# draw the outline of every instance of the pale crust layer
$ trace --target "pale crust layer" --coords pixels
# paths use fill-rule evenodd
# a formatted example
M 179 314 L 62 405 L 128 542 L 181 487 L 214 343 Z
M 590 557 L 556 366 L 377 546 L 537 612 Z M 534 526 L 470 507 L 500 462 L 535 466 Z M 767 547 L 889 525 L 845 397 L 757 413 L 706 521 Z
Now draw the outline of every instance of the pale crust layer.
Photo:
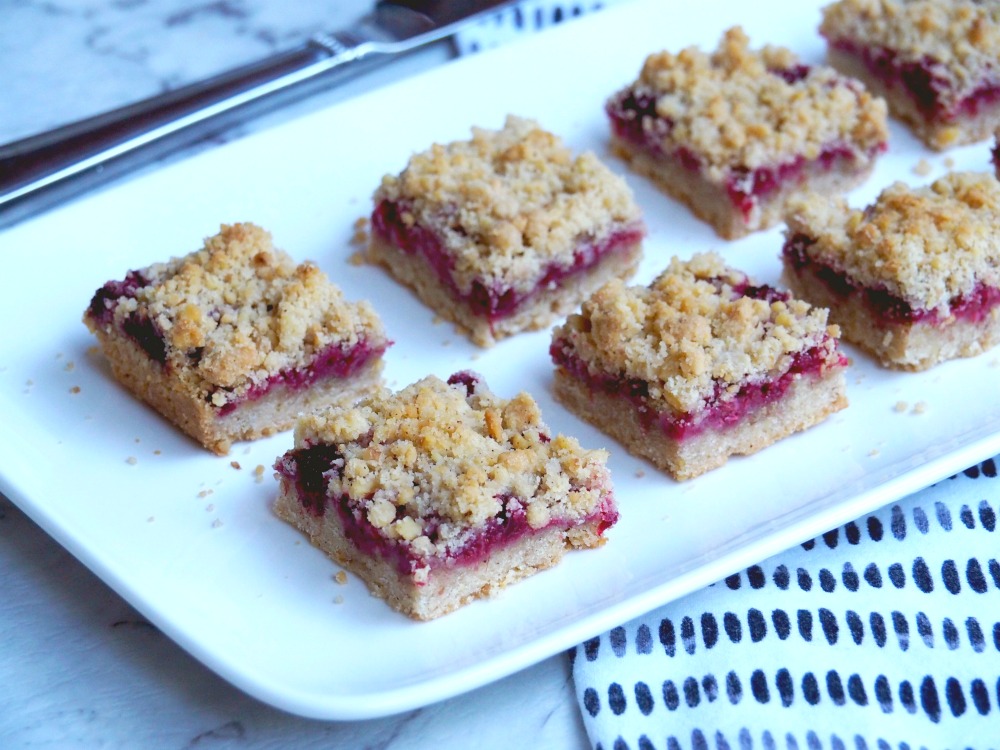
M 496 551 L 485 561 L 474 566 L 436 567 L 426 574 L 401 574 L 393 564 L 382 557 L 362 554 L 345 535 L 336 513 L 329 511 L 320 519 L 303 509 L 292 482 L 282 477 L 279 495 L 273 509 L 278 516 L 307 535 L 312 543 L 337 563 L 359 576 L 367 585 L 372 594 L 386 601 L 391 607 L 415 619 L 425 621 L 445 615 L 477 599 L 496 596 L 507 586 L 557 564 L 568 549 L 595 547 L 604 543 L 595 523 L 567 530 L 554 527 L 523 537 L 510 545 Z
M 381 385 L 383 361 L 377 358 L 347 379 L 329 378 L 318 381 L 308 389 L 296 390 L 278 385 L 261 398 L 240 403 L 223 417 L 218 417 L 218 410 L 208 402 L 192 394 L 189 388 L 154 361 L 132 339 L 96 328 L 95 333 L 115 378 L 130 392 L 205 447 L 219 455 L 226 455 L 235 441 L 263 438 L 290 429 L 301 414 L 339 404 L 348 405 Z
M 632 454 L 646 459 L 678 480 L 688 480 L 724 465 L 730 456 L 752 454 L 794 433 L 807 429 L 848 406 L 843 369 L 829 370 L 820 377 L 803 376 L 793 382 L 782 398 L 748 414 L 744 420 L 725 430 L 708 429 L 680 441 L 672 439 L 656 426 L 645 426 L 636 408 L 625 399 L 588 388 L 582 381 L 557 367 L 554 378 L 554 394 L 563 405 L 619 442 Z

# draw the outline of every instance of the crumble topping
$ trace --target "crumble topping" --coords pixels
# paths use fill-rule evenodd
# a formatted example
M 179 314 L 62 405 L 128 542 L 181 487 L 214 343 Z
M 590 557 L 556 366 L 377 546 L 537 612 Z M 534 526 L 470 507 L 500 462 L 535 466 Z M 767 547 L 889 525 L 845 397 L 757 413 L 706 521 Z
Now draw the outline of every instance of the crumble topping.
M 986 80 L 995 81 L 1000 60 L 1000 3 L 971 0 L 841 0 L 824 8 L 820 32 L 832 42 L 843 40 L 865 48 L 878 47 L 893 52 L 898 62 L 927 65 L 938 84 L 934 89 L 946 105 L 961 100 Z
M 948 309 L 950 299 L 972 292 L 980 284 L 1000 289 L 1000 188 L 1000 183 L 989 173 L 959 172 L 949 174 L 925 186 L 912 188 L 898 181 L 888 187 L 865 210 L 850 209 L 843 197 L 833 201 L 827 196 L 805 195 L 791 206 L 787 221 L 786 237 L 801 234 L 817 241 L 805 250 L 812 259 L 840 270 L 868 287 L 881 287 L 919 309 Z
M 381 322 L 368 302 L 347 303 L 340 289 L 316 266 L 308 262 L 297 265 L 284 251 L 275 248 L 270 234 L 252 223 L 224 224 L 218 234 L 206 240 L 201 250 L 138 270 L 140 284 L 133 296 L 123 295 L 112 301 L 114 324 L 119 327 L 136 310 L 147 316 L 164 340 L 167 365 L 192 374 L 217 407 L 226 403 L 232 392 L 238 394 L 284 370 L 308 365 L 319 351 L 337 342 L 350 347 L 361 341 L 385 342 Z
M 604 450 L 583 450 L 574 438 L 558 435 L 550 438 L 536 402 L 524 392 L 506 401 L 492 393 L 478 377 L 467 383 L 449 384 L 431 375 L 395 393 L 385 389 L 352 407 L 302 418 L 296 428 L 295 447 L 329 443 L 337 447 L 339 472 L 329 474 L 328 496 L 348 495 L 371 523 L 389 538 L 407 540 L 419 554 L 430 555 L 459 547 L 468 534 L 504 513 L 524 509 L 529 526 L 539 529 L 554 521 L 582 521 L 594 513 L 612 490 Z
M 434 233 L 454 263 L 452 274 L 460 292 L 468 293 L 474 281 L 496 281 L 495 286 L 529 292 L 547 267 L 557 262 L 572 267 L 577 242 L 599 242 L 621 227 L 639 222 L 642 216 L 629 187 L 590 151 L 574 156 L 558 137 L 540 127 L 535 121 L 510 115 L 499 132 L 473 127 L 471 140 L 434 145 L 427 151 L 414 155 L 400 175 L 386 175 L 374 196 L 376 206 L 383 201 L 397 202 L 404 211 L 403 222 L 416 223 Z
M 667 122 L 662 140 L 669 149 L 686 148 L 702 160 L 702 166 L 713 179 L 721 180 L 731 166 L 742 166 L 751 169 L 803 159 L 816 160 L 829 145 L 853 145 L 865 152 L 874 150 L 888 139 L 885 102 L 870 95 L 859 82 L 842 76 L 829 66 L 803 66 L 791 50 L 770 45 L 751 51 L 747 35 L 739 26 L 728 29 L 711 55 L 691 46 L 675 54 L 666 50 L 647 57 L 633 89 L 656 98 L 656 113 Z
M 555 340 L 562 340 L 594 370 L 614 373 L 648 382 L 650 398 L 684 414 L 699 410 L 709 398 L 734 395 L 745 381 L 759 382 L 787 369 L 794 354 L 814 346 L 825 346 L 832 353 L 840 329 L 827 325 L 827 310 L 781 294 L 766 299 L 744 296 L 742 290 L 754 284 L 740 271 L 727 267 L 719 255 L 711 252 L 694 255 L 688 262 L 674 257 L 667 269 L 647 287 L 627 286 L 617 279 L 606 284 L 554 333 Z

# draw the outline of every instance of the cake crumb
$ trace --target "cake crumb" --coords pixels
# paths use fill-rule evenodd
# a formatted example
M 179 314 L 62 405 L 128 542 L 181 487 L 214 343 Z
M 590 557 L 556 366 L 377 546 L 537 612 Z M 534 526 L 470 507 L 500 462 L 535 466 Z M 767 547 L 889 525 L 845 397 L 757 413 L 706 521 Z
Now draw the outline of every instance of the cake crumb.
M 341 570 L 334 575 L 334 580 L 339 584 L 343 585 L 347 583 L 348 577 L 345 571 Z
M 81 390 L 80 386 L 74 386 L 69 389 L 70 394 L 78 394 L 82 391 Z
M 344 598 L 342 595 L 338 595 L 334 597 L 333 602 L 338 605 L 343 604 L 344 602 Z
M 898 413 L 903 413 L 910 407 L 906 401 L 900 400 L 895 403 L 894 407 L 894 411 Z
M 641 468 L 635 471 L 635 476 L 638 478 L 643 478 L 646 474 L 645 470 Z
M 258 464 L 253 473 L 255 478 L 256 483 L 262 483 L 264 474 L 265 468 L 263 464 Z
M 64 367 L 64 370 L 68 372 L 73 371 L 75 368 L 75 363 L 72 361 L 68 361 Z
M 230 466 L 234 469 L 239 470 L 241 469 L 241 466 L 239 462 L 234 460 L 230 462 Z
M 155 517 L 153 516 L 149 516 L 147 519 L 147 523 L 151 523 L 155 521 Z
M 161 455 L 162 451 L 159 449 L 155 449 L 153 452 L 154 455 Z
M 214 504 L 210 503 L 210 504 L 206 506 L 206 512 L 213 512 L 215 508 Z
M 922 414 L 927 411 L 928 405 L 925 401 L 918 401 L 913 405 L 912 413 L 917 414 Z
M 881 452 L 876 448 L 874 448 L 869 451 L 868 455 L 873 458 L 878 456 Z
M 217 518 L 212 522 L 212 528 L 219 528 L 224 525 L 223 524 L 222 520 Z
M 126 462 L 130 465 L 136 465 L 138 461 L 138 459 L 134 456 L 130 456 L 126 458 Z
M 956 162 L 951 156 L 945 158 L 943 163 L 946 168 L 950 170 L 954 167 Z
M 913 173 L 919 176 L 926 176 L 930 174 L 932 170 L 932 166 L 925 158 L 921 158 L 912 169 Z
M 214 493 L 212 489 L 204 489 L 199 492 L 198 495 L 199 498 L 204 498 Z

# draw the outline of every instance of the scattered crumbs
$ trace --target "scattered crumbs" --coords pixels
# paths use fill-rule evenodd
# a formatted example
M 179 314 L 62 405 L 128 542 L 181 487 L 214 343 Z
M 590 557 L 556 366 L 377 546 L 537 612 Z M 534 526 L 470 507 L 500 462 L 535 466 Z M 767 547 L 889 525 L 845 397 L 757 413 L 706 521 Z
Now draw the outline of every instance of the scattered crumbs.
M 471 360 L 476 361 L 482 356 L 478 353 L 473 353 L 471 356 Z
M 219 528 L 223 526 L 223 523 L 221 519 L 216 518 L 212 523 L 212 528 Z
M 358 246 L 366 245 L 369 239 L 368 232 L 368 220 L 364 217 L 360 217 L 355 221 L 353 226 L 354 230 L 351 240 L 351 244 Z
M 31 379 L 27 379 L 25 385 L 29 387 L 30 387 L 34 385 L 34 381 Z
M 869 451 L 868 455 L 873 458 L 878 456 L 881 452 L 876 448 L 874 448 Z
M 70 372 L 74 370 L 75 368 L 75 363 L 72 361 L 68 361 L 64 367 L 64 371 Z
M 921 158 L 912 169 L 913 173 L 919 176 L 928 176 L 932 170 L 931 164 L 925 159 Z
M 89 355 L 96 355 L 100 350 L 99 345 L 92 345 L 87 348 L 86 353 Z
M 236 470 L 240 470 L 241 466 L 239 462 L 234 460 L 230 462 L 230 466 Z
M 348 577 L 345 571 L 341 570 L 336 573 L 333 577 L 337 583 L 342 585 L 348 583 Z
M 643 478 L 646 474 L 645 470 L 642 468 L 640 468 L 635 471 L 635 476 L 638 478 Z
M 451 345 L 452 344 L 452 340 L 451 339 L 447 339 L 442 342 L 442 347 L 447 347 Z
M 69 389 L 70 394 L 78 394 L 82 391 L 81 390 L 80 386 L 74 386 Z
M 159 449 L 155 449 L 153 452 L 154 455 L 161 455 L 162 451 Z
M 141 439 L 138 437 L 135 438 L 135 443 L 137 444 L 141 443 Z
M 211 503 L 206 506 L 206 512 L 213 512 L 215 508 L 214 503 Z
M 955 165 L 955 161 L 951 156 L 944 158 L 944 166 L 948 169 L 952 169 Z
M 335 604 L 339 605 L 344 603 L 344 597 L 341 595 L 336 595 L 333 600 L 334 604 Z
M 263 464 L 258 464 L 253 473 L 257 483 L 262 483 L 263 479 L 265 468 Z
M 134 465 L 138 463 L 138 459 L 134 456 L 130 456 L 126 458 L 126 462 L 127 464 Z
M 922 414 L 926 412 L 928 407 L 927 402 L 923 401 L 919 401 L 914 404 L 912 411 L 915 414 Z
M 895 403 L 894 407 L 894 411 L 898 413 L 903 413 L 910 407 L 906 401 L 900 400 Z
M 199 498 L 204 498 L 210 495 L 214 492 L 212 489 L 204 489 L 199 492 L 198 495 Z

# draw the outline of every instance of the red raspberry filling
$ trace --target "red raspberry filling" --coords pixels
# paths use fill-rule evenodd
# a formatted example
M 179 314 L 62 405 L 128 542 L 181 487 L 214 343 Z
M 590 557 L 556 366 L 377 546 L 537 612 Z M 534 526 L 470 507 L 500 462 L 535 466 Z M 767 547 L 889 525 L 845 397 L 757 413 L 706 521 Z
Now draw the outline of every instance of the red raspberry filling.
M 979 283 L 969 295 L 956 295 L 949 301 L 948 310 L 916 308 L 905 300 L 891 293 L 883 286 L 868 287 L 855 281 L 845 272 L 830 265 L 814 261 L 808 254 L 807 250 L 816 240 L 804 234 L 795 234 L 785 241 L 782 252 L 787 265 L 795 272 L 799 274 L 808 269 L 811 274 L 822 282 L 832 295 L 842 300 L 854 295 L 858 295 L 871 316 L 882 325 L 905 325 L 919 323 L 931 325 L 942 325 L 956 319 L 976 324 L 985 320 L 1000 303 L 1000 289 Z
M 392 342 L 380 342 L 376 347 L 364 339 L 350 347 L 336 341 L 318 352 L 313 361 L 304 367 L 283 370 L 256 384 L 239 397 L 232 397 L 222 406 L 216 409 L 219 418 L 235 410 L 239 404 L 259 399 L 279 385 L 294 390 L 303 390 L 320 380 L 330 378 L 346 378 L 361 370 L 373 360 L 383 354 Z M 109 281 L 94 293 L 86 314 L 103 327 L 114 322 L 114 310 L 120 297 L 134 298 L 138 290 L 152 282 L 138 271 L 129 271 L 123 281 Z M 164 334 L 146 312 L 140 309 L 128 314 L 121 323 L 120 331 L 130 338 L 153 360 L 167 368 L 167 346 Z M 199 348 L 188 353 L 190 359 L 197 361 L 202 354 Z
M 522 292 L 502 286 L 495 282 L 474 280 L 470 292 L 460 293 L 453 276 L 454 258 L 447 253 L 437 234 L 415 222 L 404 222 L 402 216 L 408 212 L 407 205 L 390 201 L 382 201 L 371 215 L 372 231 L 381 239 L 394 245 L 407 253 L 424 257 L 437 274 L 438 278 L 472 309 L 474 313 L 492 322 L 515 314 L 525 303 L 538 294 L 558 284 L 565 279 L 587 271 L 608 256 L 625 250 L 643 238 L 644 230 L 638 225 L 624 227 L 598 242 L 582 242 L 575 248 L 572 264 L 553 263 L 547 266 L 532 290 Z
M 524 505 L 518 498 L 511 496 L 501 497 L 501 512 L 480 528 L 469 532 L 459 547 L 428 557 L 418 555 L 407 541 L 388 537 L 368 521 L 364 508 L 346 494 L 331 499 L 327 495 L 327 483 L 343 469 L 343 459 L 334 446 L 317 445 L 289 451 L 276 462 L 275 469 L 295 484 L 300 502 L 307 511 L 320 519 L 330 507 L 335 509 L 347 537 L 361 553 L 391 561 L 402 574 L 409 574 L 418 568 L 478 564 L 488 560 L 495 550 L 508 546 L 525 536 L 542 531 L 529 526 Z M 602 533 L 618 521 L 618 513 L 610 493 L 603 498 L 600 506 L 586 522 L 598 521 L 598 534 Z M 437 542 L 441 519 L 424 518 L 424 532 L 432 542 Z M 561 525 L 557 518 L 544 528 Z
M 1000 103 L 1000 80 L 984 80 L 966 96 L 956 99 L 948 79 L 943 75 L 941 63 L 927 54 L 917 60 L 902 59 L 896 50 L 877 46 L 869 48 L 860 46 L 848 39 L 831 40 L 831 44 L 835 49 L 859 59 L 874 77 L 881 81 L 888 89 L 904 89 L 920 112 L 930 121 L 946 123 L 952 123 L 963 117 L 974 117 L 983 109 Z
M 615 136 L 658 158 L 674 159 L 687 171 L 700 172 L 703 166 L 702 159 L 688 147 L 682 146 L 668 151 L 664 149 L 663 140 L 673 128 L 672 121 L 659 115 L 656 110 L 656 97 L 652 92 L 636 87 L 628 87 L 609 99 L 605 108 Z M 857 149 L 845 144 L 830 144 L 822 150 L 816 159 L 810 160 L 800 156 L 788 162 L 767 167 L 750 168 L 742 165 L 731 165 L 724 188 L 731 203 L 747 221 L 761 199 L 777 191 L 788 181 L 798 182 L 806 170 L 817 166 L 827 172 L 846 162 L 855 162 L 858 158 Z M 791 84 L 805 78 L 810 70 L 810 66 L 798 65 L 792 68 L 769 71 Z M 866 156 L 872 156 L 887 150 L 887 144 L 880 144 Z

